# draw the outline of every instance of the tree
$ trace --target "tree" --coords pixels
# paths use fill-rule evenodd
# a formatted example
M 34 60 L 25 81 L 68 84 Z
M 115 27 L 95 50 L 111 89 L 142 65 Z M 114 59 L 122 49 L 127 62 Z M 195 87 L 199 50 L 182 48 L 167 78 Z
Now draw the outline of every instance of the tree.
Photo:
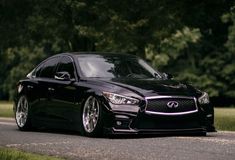
M 221 61 L 223 61 L 223 66 L 221 69 L 221 74 L 226 85 L 227 86 L 223 89 L 225 90 L 224 96 L 233 97 L 235 97 L 235 81 L 234 77 L 235 73 L 235 65 L 234 61 L 235 57 L 235 3 L 234 6 L 231 7 L 230 12 L 225 13 L 222 17 L 222 20 L 224 23 L 231 24 L 228 29 L 228 37 L 226 43 L 225 42 L 226 51 L 223 56 L 223 58 L 221 55 Z
M 227 29 L 230 24 L 225 24 L 221 21 L 220 17 L 228 10 L 232 3 L 228 1 L 215 0 L 217 1 L 193 1 L 181 3 L 181 14 L 182 12 L 181 22 L 184 26 L 183 28 L 178 30 L 168 37 L 161 40 L 160 45 L 151 45 L 146 48 L 146 54 L 148 59 L 153 59 L 153 65 L 160 67 L 162 69 L 176 74 L 176 80 L 185 81 L 194 84 L 199 88 L 208 92 L 212 97 L 227 96 L 232 96 L 230 89 L 230 85 L 233 80 L 232 75 L 233 74 L 232 67 L 234 65 L 231 60 L 232 54 L 226 51 L 227 48 L 223 45 L 226 43 Z M 195 28 L 188 27 L 190 26 Z
M 167 71 L 175 74 L 175 78 L 182 81 L 190 82 L 203 90 L 208 91 L 210 95 L 214 97 L 219 96 L 235 97 L 233 88 L 234 65 L 232 59 L 234 59 L 234 40 L 235 38 L 234 11 L 229 9 L 234 5 L 232 1 L 228 0 L 209 0 L 205 1 L 183 0 L 178 1 L 164 0 L 127 0 L 123 1 L 119 0 L 115 1 L 105 0 L 94 1 L 80 0 L 49 0 L 45 1 L 27 0 L 2 0 L 0 3 L 0 31 L 1 35 L 0 42 L 0 99 L 5 99 L 12 98 L 16 82 L 28 72 L 38 63 L 44 58 L 54 54 L 62 52 L 85 51 L 104 51 L 121 52 L 138 55 L 143 58 L 147 58 L 151 60 L 154 66 L 162 71 Z M 223 14 L 223 22 L 220 20 Z

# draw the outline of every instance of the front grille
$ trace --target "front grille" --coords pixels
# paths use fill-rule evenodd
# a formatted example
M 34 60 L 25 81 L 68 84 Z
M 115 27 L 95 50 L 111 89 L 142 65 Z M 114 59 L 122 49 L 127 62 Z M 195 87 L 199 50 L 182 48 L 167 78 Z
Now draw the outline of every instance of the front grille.
M 186 114 L 190 113 L 197 112 L 196 100 L 195 102 L 194 98 L 186 97 L 162 97 L 164 98 L 148 99 L 147 100 L 147 104 L 146 111 L 147 113 L 158 114 L 176 115 L 179 114 Z M 169 102 L 173 102 L 177 104 L 177 106 L 171 106 L 171 107 L 167 105 Z
M 196 128 L 200 128 L 201 125 L 202 127 L 203 121 L 202 117 L 197 115 L 179 116 L 161 116 L 159 117 L 151 116 L 144 114 L 139 114 L 136 118 L 131 125 L 131 128 L 138 129 L 157 129 L 161 130 L 166 129 L 183 129 Z

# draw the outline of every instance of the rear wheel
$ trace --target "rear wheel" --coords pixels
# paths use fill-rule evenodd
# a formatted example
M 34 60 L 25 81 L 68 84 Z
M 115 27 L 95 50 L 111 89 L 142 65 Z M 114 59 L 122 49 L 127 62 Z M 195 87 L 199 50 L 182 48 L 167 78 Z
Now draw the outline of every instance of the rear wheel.
M 18 100 L 16 108 L 15 117 L 16 123 L 19 129 L 23 131 L 24 130 L 28 130 L 32 127 L 31 126 L 29 118 L 29 104 L 28 100 L 26 96 L 22 95 Z
M 102 133 L 103 128 L 102 121 L 102 108 L 100 105 L 99 101 L 93 96 L 89 96 L 86 100 L 83 106 L 82 113 L 82 118 L 81 116 L 82 122 L 82 133 L 87 136 L 100 136 Z

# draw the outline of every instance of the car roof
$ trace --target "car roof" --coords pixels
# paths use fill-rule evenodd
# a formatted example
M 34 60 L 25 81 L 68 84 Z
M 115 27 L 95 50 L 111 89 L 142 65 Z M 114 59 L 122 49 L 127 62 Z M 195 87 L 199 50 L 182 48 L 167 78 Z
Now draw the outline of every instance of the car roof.
M 138 58 L 134 55 L 122 53 L 106 52 L 69 52 L 67 53 L 63 53 L 55 55 L 55 56 L 62 55 L 69 55 L 73 57 L 92 57 L 103 56 L 118 57 L 123 57 Z

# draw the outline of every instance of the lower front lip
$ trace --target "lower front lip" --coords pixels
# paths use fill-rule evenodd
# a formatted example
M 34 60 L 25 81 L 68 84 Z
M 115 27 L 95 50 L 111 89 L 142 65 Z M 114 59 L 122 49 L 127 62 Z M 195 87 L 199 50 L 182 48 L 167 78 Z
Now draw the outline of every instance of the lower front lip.
M 186 135 L 193 134 L 191 135 L 198 134 L 202 134 L 206 135 L 206 129 L 204 128 L 200 128 L 201 127 L 197 128 L 183 129 L 143 129 L 139 130 L 135 129 L 121 129 L 111 128 L 111 133 L 114 134 L 118 135 L 119 134 L 140 134 L 163 135 Z

